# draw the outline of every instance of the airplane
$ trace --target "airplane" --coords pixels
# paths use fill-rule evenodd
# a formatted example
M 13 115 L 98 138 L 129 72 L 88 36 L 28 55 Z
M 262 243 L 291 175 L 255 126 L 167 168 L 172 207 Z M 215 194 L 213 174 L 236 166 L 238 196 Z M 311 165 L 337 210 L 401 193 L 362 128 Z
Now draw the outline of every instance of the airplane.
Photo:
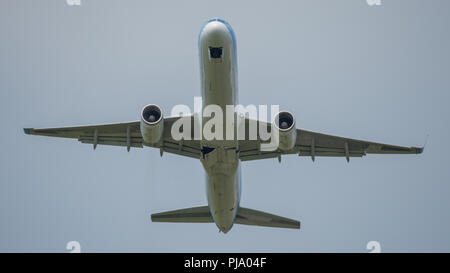
M 203 223 L 215 223 L 220 232 L 227 233 L 236 224 L 281 228 L 300 229 L 300 221 L 256 210 L 240 207 L 241 189 L 241 162 L 270 158 L 277 158 L 281 163 L 281 156 L 293 154 L 310 157 L 314 161 L 316 157 L 342 157 L 349 161 L 351 157 L 361 157 L 367 154 L 421 154 L 425 147 L 405 147 L 334 136 L 296 128 L 294 116 L 288 111 L 279 111 L 272 123 L 258 121 L 258 126 L 267 125 L 271 132 L 278 132 L 279 136 L 278 148 L 274 150 L 261 150 L 262 141 L 259 133 L 256 139 L 239 139 L 234 135 L 232 141 L 224 140 L 197 138 L 175 139 L 171 132 L 171 128 L 181 116 L 164 117 L 161 108 L 153 103 L 142 108 L 140 120 L 131 122 L 86 126 L 38 129 L 24 128 L 25 134 L 78 139 L 82 143 L 92 144 L 94 149 L 99 145 L 124 146 L 129 151 L 131 147 L 136 148 L 151 147 L 159 149 L 161 156 L 166 152 L 200 160 L 206 173 L 207 200 L 208 205 L 151 214 L 151 221 L 156 222 Z M 226 21 L 220 18 L 212 18 L 205 23 L 200 31 L 198 39 L 201 79 L 202 105 L 203 109 L 209 105 L 217 105 L 224 110 L 227 105 L 237 105 L 238 99 L 236 40 L 234 31 Z M 194 127 L 199 121 L 203 126 L 208 119 L 195 114 L 183 116 Z M 239 116 L 244 122 L 244 129 L 250 127 L 251 118 Z

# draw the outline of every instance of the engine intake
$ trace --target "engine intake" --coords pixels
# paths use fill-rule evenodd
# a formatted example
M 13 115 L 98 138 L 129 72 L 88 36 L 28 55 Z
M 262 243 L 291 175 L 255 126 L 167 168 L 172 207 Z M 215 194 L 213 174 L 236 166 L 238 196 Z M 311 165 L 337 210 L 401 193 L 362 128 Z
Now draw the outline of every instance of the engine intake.
M 160 107 L 153 104 L 151 104 L 144 107 L 141 113 L 141 121 L 140 126 L 141 134 L 145 143 L 149 143 L 152 144 L 157 143 L 161 140 L 164 129 L 163 115 Z
M 280 150 L 288 151 L 294 148 L 296 141 L 297 135 L 297 131 L 295 127 L 295 120 L 294 116 L 290 113 L 286 111 L 280 111 L 275 117 L 274 123 L 274 127 L 278 132 L 279 138 L 279 142 L 278 146 Z

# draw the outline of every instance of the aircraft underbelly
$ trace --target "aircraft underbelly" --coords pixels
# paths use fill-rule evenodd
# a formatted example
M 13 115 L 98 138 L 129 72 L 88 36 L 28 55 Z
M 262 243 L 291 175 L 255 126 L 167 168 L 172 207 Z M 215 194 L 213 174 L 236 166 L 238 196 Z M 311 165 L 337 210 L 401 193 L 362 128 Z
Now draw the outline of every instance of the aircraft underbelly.
M 207 147 L 208 151 L 201 160 L 207 174 L 206 180 L 208 204 L 212 218 L 221 231 L 228 232 L 233 224 L 238 210 L 240 197 L 240 172 L 238 156 L 236 152 L 234 140 L 226 140 L 226 106 L 237 104 L 236 49 L 234 35 L 227 24 L 217 21 L 212 21 L 203 28 L 199 37 L 199 47 L 203 108 L 203 116 L 205 116 L 205 108 L 211 105 L 219 106 L 222 111 L 222 129 L 223 134 L 221 139 L 206 139 L 204 134 L 202 140 L 202 147 Z M 202 129 L 213 115 L 202 119 Z
M 231 229 L 239 206 L 240 192 L 240 181 L 239 162 L 235 150 L 226 150 L 222 148 L 218 148 L 204 156 L 206 157 L 201 161 L 206 171 L 206 181 L 208 204 L 211 215 L 219 228 L 224 232 L 226 232 Z

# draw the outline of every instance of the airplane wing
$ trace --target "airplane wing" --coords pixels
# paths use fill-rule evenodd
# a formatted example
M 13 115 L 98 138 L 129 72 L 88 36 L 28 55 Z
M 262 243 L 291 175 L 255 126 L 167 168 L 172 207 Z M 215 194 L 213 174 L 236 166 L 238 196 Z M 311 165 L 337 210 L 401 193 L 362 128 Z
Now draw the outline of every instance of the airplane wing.
M 144 146 L 148 146 L 160 149 L 161 152 L 167 152 L 185 156 L 199 159 L 201 156 L 200 142 L 195 140 L 176 141 L 171 136 L 171 130 L 172 124 L 180 117 L 168 117 L 163 119 L 165 124 L 163 135 L 163 142 L 154 144 L 144 143 L 140 130 L 140 121 L 120 123 L 96 125 L 71 127 L 49 128 L 42 129 L 24 128 L 24 133 L 32 135 L 37 135 L 54 137 L 71 138 L 76 139 L 82 143 L 92 144 L 95 150 L 97 145 L 110 145 L 127 147 L 128 152 L 131 147 L 140 148 Z
M 164 119 L 163 142 L 152 144 L 144 142 L 140 132 L 140 121 L 110 124 L 71 127 L 49 128 L 42 129 L 24 128 L 26 134 L 77 139 L 82 143 L 92 144 L 95 150 L 97 145 L 109 145 L 126 147 L 129 151 L 131 147 L 140 148 L 147 146 L 160 149 L 161 153 L 167 152 L 198 159 L 201 159 L 201 146 L 200 141 L 194 139 L 193 132 L 190 140 L 186 140 L 178 141 L 173 139 L 171 135 L 171 130 L 172 124 L 180 117 L 168 117 Z M 369 153 L 380 154 L 419 154 L 423 152 L 423 147 L 405 147 L 346 138 L 335 136 L 299 129 L 297 129 L 297 136 L 296 143 L 293 149 L 289 151 L 282 151 L 278 150 L 268 152 L 259 150 L 261 143 L 259 133 L 256 140 L 239 140 L 239 156 L 242 161 L 279 157 L 284 154 L 297 154 L 300 156 L 309 156 L 314 160 L 316 156 L 346 157 L 348 161 L 350 157 L 361 157 Z M 246 129 L 248 132 L 249 124 L 248 119 L 246 119 Z M 265 123 L 267 127 L 271 130 L 271 123 Z M 191 122 L 194 122 L 192 117 Z
M 385 144 L 330 135 L 301 129 L 297 129 L 297 136 L 294 148 L 289 151 L 282 151 L 278 150 L 272 151 L 260 151 L 260 147 L 261 141 L 257 140 L 245 140 L 239 141 L 240 158 L 242 161 L 255 160 L 267 158 L 275 158 L 285 154 L 297 154 L 300 156 L 306 156 L 311 157 L 313 161 L 317 156 L 332 157 L 344 157 L 349 161 L 350 157 L 361 157 L 367 154 L 419 154 L 423 152 L 423 147 L 407 147 Z M 271 123 L 266 123 L 267 127 L 271 128 Z M 248 120 L 246 120 L 246 128 L 248 128 Z M 258 137 L 259 140 L 259 132 Z

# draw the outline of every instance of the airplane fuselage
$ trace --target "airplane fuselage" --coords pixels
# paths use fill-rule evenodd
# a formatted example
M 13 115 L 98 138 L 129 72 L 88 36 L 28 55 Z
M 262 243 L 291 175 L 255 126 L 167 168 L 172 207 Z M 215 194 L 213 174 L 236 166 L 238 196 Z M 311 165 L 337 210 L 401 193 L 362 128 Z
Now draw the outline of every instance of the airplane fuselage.
M 236 49 L 236 42 L 234 32 L 228 23 L 221 19 L 211 19 L 202 28 L 199 35 L 199 52 L 203 109 L 209 105 L 216 105 L 221 107 L 224 114 L 228 105 L 236 105 L 238 99 Z M 206 181 L 208 205 L 214 221 L 220 230 L 225 233 L 231 229 L 239 207 L 241 184 L 241 176 L 239 160 L 236 148 L 233 141 L 217 140 L 208 140 L 202 139 L 202 145 L 209 149 L 201 160 L 206 172 Z

